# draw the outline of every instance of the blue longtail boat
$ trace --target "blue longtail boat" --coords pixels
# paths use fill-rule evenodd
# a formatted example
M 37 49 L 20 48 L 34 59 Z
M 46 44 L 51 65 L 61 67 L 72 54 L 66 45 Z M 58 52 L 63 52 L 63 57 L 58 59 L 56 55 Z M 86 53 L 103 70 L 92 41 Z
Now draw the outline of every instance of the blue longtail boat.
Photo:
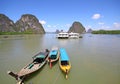
M 70 71 L 71 67 L 71 65 L 69 57 L 65 49 L 64 48 L 60 48 L 60 55 L 59 64 L 60 68 L 66 75 L 66 80 L 68 77 L 68 72 Z
M 51 47 L 53 48 L 51 49 L 48 57 L 48 61 L 50 66 L 51 69 L 52 67 L 52 63 L 58 61 L 59 57 L 59 53 L 60 55 L 58 47 L 54 46 L 55 47 Z

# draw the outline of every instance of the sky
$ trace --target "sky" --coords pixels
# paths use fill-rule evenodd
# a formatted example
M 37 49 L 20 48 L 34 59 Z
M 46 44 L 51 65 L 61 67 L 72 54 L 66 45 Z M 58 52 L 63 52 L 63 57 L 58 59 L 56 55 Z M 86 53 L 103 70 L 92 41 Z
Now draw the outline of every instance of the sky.
M 104 29 L 105 30 L 120 30 L 120 0 L 1 0 L 0 3 L 0 12 L 1 14 L 5 14 L 7 16 L 12 20 L 15 22 L 20 19 L 23 14 L 31 14 L 36 16 L 41 24 L 42 24 L 46 32 L 53 32 L 57 30 L 55 29 L 66 31 L 68 31 L 71 26 L 72 26 L 73 22 L 77 21 L 81 23 L 85 28 L 87 30 L 91 28 L 91 29 L 96 30 Z

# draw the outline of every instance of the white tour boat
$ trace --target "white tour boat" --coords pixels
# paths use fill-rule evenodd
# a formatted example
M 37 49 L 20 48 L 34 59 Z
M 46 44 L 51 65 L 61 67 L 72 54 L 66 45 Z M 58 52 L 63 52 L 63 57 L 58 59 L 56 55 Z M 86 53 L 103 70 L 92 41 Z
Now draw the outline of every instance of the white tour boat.
M 57 38 L 60 39 L 68 39 L 69 38 L 69 34 L 66 32 L 61 32 L 57 34 Z

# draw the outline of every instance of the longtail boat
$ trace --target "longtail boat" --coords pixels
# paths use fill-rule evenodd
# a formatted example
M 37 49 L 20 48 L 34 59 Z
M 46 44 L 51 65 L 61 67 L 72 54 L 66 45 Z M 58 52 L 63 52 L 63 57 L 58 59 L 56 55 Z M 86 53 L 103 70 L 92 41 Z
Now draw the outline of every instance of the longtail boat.
M 52 63 L 58 61 L 59 57 L 59 51 L 58 47 L 54 46 L 55 47 L 51 47 L 53 48 L 51 49 L 48 57 L 48 61 L 51 69 L 52 67 Z
M 48 57 L 49 51 L 47 48 L 45 51 L 40 52 L 31 58 L 33 58 L 33 61 L 32 62 L 28 64 L 24 67 L 16 74 L 10 71 L 8 71 L 8 74 L 15 78 L 16 78 L 17 82 L 17 84 L 24 84 L 22 83 L 25 77 L 30 74 L 38 70 L 42 67 L 44 66 L 42 65 L 45 65 L 47 61 Z
M 70 60 L 66 51 L 64 48 L 60 48 L 60 54 L 59 65 L 61 70 L 65 73 L 66 77 L 67 80 L 68 77 L 68 72 L 70 71 L 71 65 Z

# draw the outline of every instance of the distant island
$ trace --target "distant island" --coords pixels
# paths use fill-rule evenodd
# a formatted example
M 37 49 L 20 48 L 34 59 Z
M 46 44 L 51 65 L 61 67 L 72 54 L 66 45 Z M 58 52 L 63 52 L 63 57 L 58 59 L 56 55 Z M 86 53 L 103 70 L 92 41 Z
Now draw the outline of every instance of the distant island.
M 39 23 L 39 21 L 35 16 L 30 14 L 26 14 L 22 15 L 20 19 L 16 22 L 15 23 L 5 15 L 4 14 L 0 14 L 0 35 L 9 35 L 24 34 L 45 34 L 45 31 L 41 23 Z
M 69 32 L 80 33 L 81 34 L 86 32 L 86 29 L 85 28 L 80 22 L 76 21 L 75 22 L 74 21 L 72 25 L 69 29 L 68 32 L 71 33 Z
M 43 34 L 48 33 L 47 31 L 46 33 L 42 25 L 37 18 L 37 17 L 31 14 L 23 14 L 19 20 L 14 23 L 15 22 L 10 19 L 10 18 L 3 14 L 0 14 L 0 35 L 11 35 L 26 34 Z M 68 32 L 80 33 L 84 33 L 86 32 L 85 28 L 80 22 L 76 21 L 75 20 L 69 29 Z M 58 28 L 57 31 L 53 32 L 49 32 L 50 33 L 56 33 L 60 32 Z
M 59 29 L 58 29 L 54 32 L 45 32 L 45 31 L 42 25 L 37 18 L 37 17 L 31 14 L 23 14 L 19 20 L 14 23 L 14 21 L 13 21 L 6 16 L 7 15 L 1 14 L 0 15 L 0 35 L 16 35 L 20 34 L 18 35 L 25 34 L 38 34 L 53 33 L 51 34 L 56 33 L 58 33 L 62 31 L 63 33 L 63 30 L 59 31 Z M 84 26 L 78 21 L 74 21 L 73 23 L 67 32 L 71 33 L 69 32 L 80 33 L 80 34 L 85 33 L 100 34 L 120 34 L 120 30 L 101 30 L 103 29 L 99 30 L 96 30 L 88 29 L 87 33 L 86 30 Z
M 91 33 L 94 34 L 120 34 L 120 30 L 95 30 L 97 31 L 93 30 L 92 31 Z

